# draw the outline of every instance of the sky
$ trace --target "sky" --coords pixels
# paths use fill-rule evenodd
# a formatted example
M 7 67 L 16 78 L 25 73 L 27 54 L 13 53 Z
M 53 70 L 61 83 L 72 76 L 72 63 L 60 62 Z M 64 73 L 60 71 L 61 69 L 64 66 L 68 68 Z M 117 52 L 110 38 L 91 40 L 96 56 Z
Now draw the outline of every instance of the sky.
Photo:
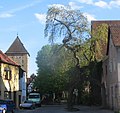
M 75 9 L 79 9 L 87 18 L 90 23 L 92 19 L 93 20 L 119 20 L 120 18 L 120 0 L 0 0 L 0 50 L 1 50 L 5 53 L 16 38 L 18 33 L 18 35 L 21 41 L 24 45 L 30 55 L 29 60 L 29 64 L 28 71 L 29 76 L 34 73 L 35 75 L 37 72 L 37 66 L 36 61 L 37 53 L 44 45 L 49 44 L 48 39 L 49 38 L 44 37 L 44 32 L 46 16 L 47 11 L 49 7 L 54 5 L 58 6 L 62 5 L 67 6 L 71 6 L 71 8 Z

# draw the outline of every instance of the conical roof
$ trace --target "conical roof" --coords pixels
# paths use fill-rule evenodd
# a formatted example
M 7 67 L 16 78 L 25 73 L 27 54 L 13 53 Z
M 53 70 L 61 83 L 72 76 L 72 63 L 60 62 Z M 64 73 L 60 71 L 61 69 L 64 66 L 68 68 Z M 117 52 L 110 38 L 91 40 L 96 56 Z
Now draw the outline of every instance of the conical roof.
M 23 44 L 17 35 L 17 38 L 15 40 L 6 52 L 6 54 L 28 54 L 30 56 L 28 52 L 25 48 Z

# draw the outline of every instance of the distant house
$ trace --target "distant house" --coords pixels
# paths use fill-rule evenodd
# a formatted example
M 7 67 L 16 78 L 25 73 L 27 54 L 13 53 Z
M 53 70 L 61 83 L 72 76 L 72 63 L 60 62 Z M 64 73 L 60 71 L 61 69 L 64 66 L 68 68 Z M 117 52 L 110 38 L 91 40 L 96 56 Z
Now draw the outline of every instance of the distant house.
M 28 94 L 33 91 L 37 89 L 34 89 L 33 84 L 33 83 L 35 80 L 36 76 L 37 75 L 33 74 L 29 77 L 31 78 L 27 78 L 27 90 Z
M 104 58 L 102 62 L 103 62 L 103 68 L 102 83 L 101 81 L 102 87 L 101 86 L 102 103 L 105 108 L 106 107 L 113 109 L 115 111 L 116 111 L 120 110 L 120 22 L 119 20 L 115 21 L 115 20 L 113 21 L 93 21 L 92 23 L 92 27 L 94 28 L 104 23 L 108 25 L 108 42 L 106 47 L 103 54 L 104 54 Z
M 19 105 L 19 104 L 21 101 L 20 96 L 21 98 L 21 92 L 19 88 L 19 74 L 20 66 L 11 59 L 5 54 L 0 50 L 0 99 L 12 99 L 15 103 L 17 108 Z

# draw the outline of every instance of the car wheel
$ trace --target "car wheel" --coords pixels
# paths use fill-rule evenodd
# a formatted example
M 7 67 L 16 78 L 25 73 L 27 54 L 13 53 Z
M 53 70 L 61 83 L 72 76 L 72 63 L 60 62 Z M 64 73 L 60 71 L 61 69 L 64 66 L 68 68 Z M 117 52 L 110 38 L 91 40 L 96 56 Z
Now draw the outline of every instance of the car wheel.
M 33 106 L 30 107 L 32 111 L 34 108 Z
M 14 110 L 12 110 L 12 113 L 14 113 Z
M 41 103 L 40 102 L 39 107 L 41 107 Z
M 18 108 L 22 109 L 24 108 L 20 107 Z

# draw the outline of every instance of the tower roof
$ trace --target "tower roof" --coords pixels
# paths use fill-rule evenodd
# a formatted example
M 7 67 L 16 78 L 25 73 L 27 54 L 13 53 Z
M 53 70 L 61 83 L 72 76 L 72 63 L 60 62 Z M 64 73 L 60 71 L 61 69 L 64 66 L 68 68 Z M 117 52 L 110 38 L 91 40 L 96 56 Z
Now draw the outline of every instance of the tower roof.
M 17 37 L 9 48 L 6 52 L 6 54 L 11 54 L 15 53 L 18 54 L 16 53 L 20 54 L 20 53 L 24 54 L 28 54 L 30 57 L 30 55 L 26 49 L 25 48 L 23 44 L 19 38 L 18 35 Z

